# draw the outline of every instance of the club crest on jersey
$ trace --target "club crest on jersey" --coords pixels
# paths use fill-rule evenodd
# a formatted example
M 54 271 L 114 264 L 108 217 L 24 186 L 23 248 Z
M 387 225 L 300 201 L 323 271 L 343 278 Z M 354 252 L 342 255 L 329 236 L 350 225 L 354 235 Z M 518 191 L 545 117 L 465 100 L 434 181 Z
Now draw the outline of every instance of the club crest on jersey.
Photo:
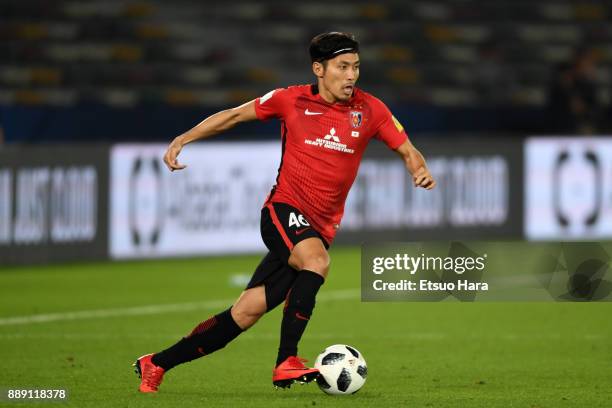
M 350 114 L 350 118 L 351 126 L 354 128 L 358 128 L 361 126 L 362 122 L 362 112 L 358 111 L 351 111 Z

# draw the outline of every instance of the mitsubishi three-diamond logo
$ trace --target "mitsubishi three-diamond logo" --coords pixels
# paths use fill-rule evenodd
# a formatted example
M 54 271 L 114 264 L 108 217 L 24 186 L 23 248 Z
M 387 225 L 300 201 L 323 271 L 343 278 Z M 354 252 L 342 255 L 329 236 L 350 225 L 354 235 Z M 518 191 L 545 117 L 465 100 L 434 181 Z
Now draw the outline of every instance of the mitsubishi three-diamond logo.
M 345 153 L 354 154 L 354 149 L 348 148 L 346 144 L 341 143 L 340 137 L 336 134 L 336 129 L 332 127 L 326 135 L 322 138 L 319 137 L 315 140 L 305 139 L 305 144 L 316 146 Z
M 340 138 L 336 136 L 335 135 L 336 131 L 335 128 L 332 127 L 329 133 L 330 134 L 325 135 L 324 138 L 326 140 L 332 140 L 337 143 L 341 142 L 340 141 Z

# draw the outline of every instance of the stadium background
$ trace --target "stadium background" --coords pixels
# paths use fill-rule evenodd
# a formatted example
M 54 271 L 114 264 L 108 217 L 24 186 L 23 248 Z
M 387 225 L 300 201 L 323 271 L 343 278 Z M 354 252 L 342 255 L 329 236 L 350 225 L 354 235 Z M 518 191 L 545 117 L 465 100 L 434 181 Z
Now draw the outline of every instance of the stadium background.
M 368 304 L 359 302 L 359 244 L 365 241 L 477 239 L 522 241 L 526 252 L 532 240 L 609 240 L 612 235 L 612 151 L 610 103 L 612 41 L 612 2 L 567 1 L 299 2 L 290 6 L 282 2 L 42 1 L 0 1 L 0 306 L 0 355 L 6 367 L 0 374 L 0 387 L 68 387 L 74 406 L 147 405 L 128 369 L 133 357 L 165 346 L 238 294 L 263 249 L 258 232 L 259 208 L 276 175 L 280 151 L 278 124 L 273 121 L 239 126 L 221 137 L 187 147 L 181 157 L 190 168 L 180 173 L 167 173 L 160 158 L 169 140 L 210 114 L 290 84 L 312 82 L 306 45 L 313 35 L 328 30 L 352 31 L 362 43 L 362 75 L 358 85 L 386 102 L 425 155 L 439 186 L 434 192 L 414 191 L 400 162 L 378 142 L 369 147 L 349 200 L 317 316 L 306 335 L 301 353 L 312 360 L 329 343 L 351 343 L 365 353 L 372 374 L 365 389 L 349 400 L 329 400 L 312 387 L 278 395 L 269 390 L 268 374 L 277 341 L 279 315 L 276 311 L 223 352 L 174 371 L 157 400 L 162 405 L 206 402 L 221 405 L 351 404 L 397 406 L 606 406 L 610 396 L 611 329 L 608 304 Z

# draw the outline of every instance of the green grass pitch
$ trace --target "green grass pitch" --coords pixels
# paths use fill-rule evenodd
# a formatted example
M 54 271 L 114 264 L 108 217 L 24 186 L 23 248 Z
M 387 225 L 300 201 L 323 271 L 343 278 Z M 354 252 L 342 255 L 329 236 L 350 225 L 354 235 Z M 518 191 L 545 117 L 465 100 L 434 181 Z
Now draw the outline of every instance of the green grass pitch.
M 332 249 L 332 268 L 300 347 L 300 355 L 311 360 L 329 344 L 344 343 L 357 347 L 368 361 L 369 377 L 363 389 L 353 396 L 335 397 L 324 395 L 315 384 L 293 387 L 288 391 L 272 389 L 271 373 L 278 343 L 280 308 L 263 317 L 258 324 L 219 352 L 169 371 L 157 395 L 138 394 L 138 380 L 130 366 L 137 356 L 165 348 L 238 295 L 245 275 L 249 275 L 259 261 L 257 255 L 190 259 L 122 262 L 0 269 L 0 388 L 63 388 L 69 390 L 69 402 L 41 406 L 107 407 L 340 407 L 612 407 L 612 303 L 360 303 L 359 249 L 353 247 Z M 16 320 L 10 318 L 43 314 L 42 321 Z M 24 406 L 20 404 L 0 402 L 4 406 Z

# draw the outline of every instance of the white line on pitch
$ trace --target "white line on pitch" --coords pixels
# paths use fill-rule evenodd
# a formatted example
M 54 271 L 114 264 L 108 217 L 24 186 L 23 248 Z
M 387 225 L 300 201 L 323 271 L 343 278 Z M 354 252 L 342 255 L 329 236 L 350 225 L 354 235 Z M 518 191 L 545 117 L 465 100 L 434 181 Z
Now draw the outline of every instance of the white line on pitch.
M 176 333 L 155 334 L 133 333 L 119 333 L 115 334 L 109 333 L 53 333 L 47 332 L 37 333 L 33 333 L 13 332 L 15 333 L 0 333 L 0 340 L 43 339 L 52 339 L 73 340 L 77 341 L 84 340 L 102 340 L 106 341 L 110 339 L 162 339 L 166 340 L 175 339 L 177 335 Z M 411 333 L 395 334 L 384 337 L 388 339 L 432 340 L 443 340 L 449 336 L 445 333 Z M 341 337 L 347 339 L 359 338 L 360 339 L 380 339 L 379 335 L 374 334 L 362 335 L 364 334 L 330 333 L 310 333 L 307 338 L 314 339 L 332 339 Z M 251 333 L 240 338 L 246 341 L 257 341 L 278 340 L 279 335 L 276 331 L 273 333 L 259 333 L 255 334 Z
M 133 316 L 152 315 L 164 313 L 181 312 L 205 309 L 212 309 L 226 307 L 234 302 L 235 298 L 232 299 L 185 303 L 165 304 L 140 306 L 123 308 L 90 310 L 85 310 L 69 312 L 31 315 L 0 318 L 0 326 L 21 325 L 76 320 L 115 317 Z M 328 301 L 358 298 L 360 293 L 358 289 L 348 289 L 327 292 L 323 292 L 317 298 L 318 301 Z
M 406 332 L 385 334 L 385 340 L 411 340 L 445 341 L 449 338 L 462 339 L 472 339 L 504 341 L 543 341 L 564 339 L 571 341 L 608 341 L 610 336 L 602 334 L 574 334 L 570 335 L 557 333 L 492 333 L 487 335 L 466 333 L 461 335 L 441 332 Z M 80 341 L 85 340 L 100 340 L 107 341 L 111 339 L 159 339 L 170 340 L 176 338 L 176 333 L 131 333 L 93 333 L 47 332 L 35 333 L 12 332 L 8 333 L 0 333 L 0 341 L 31 339 L 56 339 Z M 336 339 L 340 338 L 349 339 L 381 339 L 378 334 L 348 333 L 308 333 L 308 339 Z M 245 341 L 258 341 L 277 340 L 280 334 L 276 333 L 251 333 L 240 338 Z

